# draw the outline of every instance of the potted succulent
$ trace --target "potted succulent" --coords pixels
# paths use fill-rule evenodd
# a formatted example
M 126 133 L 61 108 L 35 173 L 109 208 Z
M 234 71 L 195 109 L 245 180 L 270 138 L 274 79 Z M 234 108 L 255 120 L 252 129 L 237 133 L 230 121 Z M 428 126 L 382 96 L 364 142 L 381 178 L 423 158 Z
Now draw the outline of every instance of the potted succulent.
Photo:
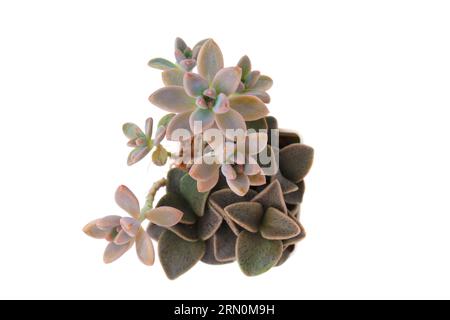
M 120 186 L 114 195 L 118 205 L 128 216 L 111 215 L 90 222 L 82 229 L 88 236 L 108 241 L 104 256 L 104 263 L 112 263 L 134 246 L 140 260 L 147 265 L 153 265 L 155 258 L 153 240 L 157 242 L 159 260 L 168 278 L 175 279 L 200 262 L 216 265 L 237 261 L 243 273 L 249 276 L 259 275 L 285 262 L 305 235 L 305 230 L 300 222 L 300 207 L 305 189 L 304 179 L 313 164 L 313 148 L 302 143 L 299 135 L 294 132 L 279 129 L 276 118 L 269 116 L 270 95 L 266 92 L 273 86 L 271 78 L 252 69 L 251 60 L 245 55 L 235 66 L 225 67 L 221 50 L 212 39 L 201 40 L 191 49 L 181 38 L 175 40 L 175 62 L 160 58 L 150 60 L 149 66 L 161 70 L 164 87 L 152 93 L 148 101 L 168 113 L 154 127 L 152 118 L 147 119 L 144 130 L 132 123 L 126 123 L 122 129 L 132 149 L 128 157 L 128 165 L 133 165 L 150 154 L 154 165 L 163 166 L 170 161 L 170 167 L 165 177 L 153 183 L 142 207 L 135 195 L 126 186 Z M 164 140 L 177 141 L 180 149 L 171 152 L 163 144 Z M 156 200 L 157 192 L 164 188 L 165 192 Z

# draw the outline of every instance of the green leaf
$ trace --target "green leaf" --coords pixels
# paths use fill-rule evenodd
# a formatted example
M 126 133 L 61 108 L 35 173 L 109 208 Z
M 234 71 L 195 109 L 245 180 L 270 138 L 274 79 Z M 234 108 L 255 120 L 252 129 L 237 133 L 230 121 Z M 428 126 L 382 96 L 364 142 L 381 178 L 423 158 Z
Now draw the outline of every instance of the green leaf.
M 251 62 L 248 56 L 246 55 L 239 60 L 238 65 L 242 70 L 242 80 L 246 79 L 247 75 L 250 73 L 252 66 L 251 67 Z
M 184 198 L 190 205 L 194 212 L 198 216 L 203 216 L 205 210 L 205 206 L 210 192 L 204 192 L 202 193 L 197 191 L 197 182 L 186 173 L 180 180 L 180 191 Z
M 181 178 L 185 176 L 187 172 L 186 171 L 179 168 L 173 168 L 168 172 L 167 177 L 167 184 L 166 189 L 167 193 L 173 193 L 181 195 L 180 187 L 181 179 Z
M 236 246 L 237 250 L 237 257 L 239 265 L 244 274 L 248 276 L 255 276 L 266 272 L 276 265 L 282 255 L 283 249 L 282 241 L 278 240 L 268 240 L 263 238 L 258 234 L 254 234 L 247 231 L 242 231 L 238 237 Z
M 278 210 L 274 208 L 267 209 L 262 222 L 260 231 L 262 236 L 267 239 L 272 240 L 284 240 L 289 239 L 295 237 L 300 234 L 301 230 L 297 223 L 287 214 Z
M 312 166 L 313 162 L 314 152 L 313 148 L 303 144 L 292 144 L 280 150 L 279 160 L 280 158 L 280 168 L 282 175 L 291 181 L 297 183 L 302 181 L 309 171 Z
M 203 241 L 189 242 L 182 239 L 170 231 L 167 231 L 162 234 L 158 243 L 158 252 L 160 261 L 166 274 L 169 279 L 174 280 L 189 270 L 199 261 L 200 261 L 205 253 L 205 244 Z
M 165 59 L 161 58 L 154 58 L 156 59 L 152 59 L 148 62 L 148 66 L 149 66 L 156 69 L 164 70 L 168 70 L 174 68 L 176 68 L 176 65 L 173 63 Z

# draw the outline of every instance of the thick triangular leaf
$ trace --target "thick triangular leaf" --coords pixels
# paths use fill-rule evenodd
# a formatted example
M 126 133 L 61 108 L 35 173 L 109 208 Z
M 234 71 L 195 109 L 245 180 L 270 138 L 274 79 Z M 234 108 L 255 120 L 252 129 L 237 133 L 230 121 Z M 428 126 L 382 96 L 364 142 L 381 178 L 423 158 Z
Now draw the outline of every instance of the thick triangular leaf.
M 147 233 L 153 240 L 158 241 L 163 232 L 164 232 L 168 229 L 159 226 L 152 223 L 149 223 L 149 224 L 146 231 Z
M 170 231 L 167 231 L 162 234 L 158 244 L 158 252 L 160 261 L 167 276 L 171 280 L 175 279 L 183 274 L 193 267 L 203 256 L 205 253 L 205 243 L 202 241 L 192 242 L 188 242 L 180 238 Z
M 283 244 L 284 248 L 285 248 L 293 244 L 295 244 L 301 241 L 306 237 L 306 233 L 305 229 L 300 222 L 296 221 L 295 221 L 299 227 L 301 231 L 298 235 L 292 238 L 285 240 L 283 240 Z
M 236 244 L 238 262 L 242 271 L 248 276 L 254 276 L 259 275 L 271 269 L 278 262 L 281 257 L 283 249 L 282 241 L 278 240 L 268 240 L 263 238 L 258 234 L 251 233 L 247 231 L 243 231 L 239 236 L 237 240 L 237 246 Z
M 278 180 L 280 184 L 283 194 L 293 193 L 299 189 L 297 185 L 294 183 L 285 178 L 281 173 L 279 169 L 276 174 L 272 176 L 271 177 L 271 181 Z
M 195 225 L 178 224 L 168 229 L 186 241 L 191 242 L 195 242 L 199 240 L 198 233 L 196 225 Z
M 198 234 L 200 239 L 205 240 L 210 239 L 219 228 L 223 221 L 223 217 L 214 210 L 213 210 L 209 204 L 208 204 L 206 208 L 204 216 L 199 219 L 198 224 Z
M 250 232 L 257 232 L 261 223 L 264 214 L 263 207 L 260 203 L 254 202 L 239 202 L 230 205 L 225 208 L 225 211 L 232 220 L 236 223 L 245 229 Z
M 180 180 L 180 191 L 184 198 L 189 204 L 192 209 L 197 216 L 203 216 L 206 204 L 209 194 L 209 192 L 204 192 L 202 193 L 197 191 L 197 182 L 186 173 Z
M 214 238 L 211 238 L 205 241 L 205 253 L 201 261 L 207 264 L 214 265 L 220 265 L 230 263 L 233 261 L 222 262 L 218 261 L 215 256 Z
M 280 150 L 280 169 L 283 175 L 288 179 L 296 183 L 302 181 L 309 171 L 313 163 L 314 151 L 311 147 L 303 144 L 292 144 Z
M 284 199 L 280 183 L 276 180 L 272 182 L 262 191 L 251 200 L 253 202 L 258 202 L 262 204 L 265 210 L 271 207 L 273 207 L 285 213 L 289 212 L 288 211 Z
M 228 226 L 227 224 L 222 224 L 221 226 L 214 236 L 214 240 L 215 256 L 217 260 L 221 262 L 225 262 L 234 261 L 236 258 L 236 241 L 237 237 Z
M 289 246 L 283 250 L 283 253 L 280 259 L 276 265 L 277 267 L 282 265 L 289 259 L 291 255 L 294 251 L 295 249 L 295 245 L 291 245 Z
M 271 240 L 284 240 L 289 239 L 295 237 L 301 233 L 301 230 L 295 220 L 285 213 L 277 209 L 273 208 L 270 208 L 266 210 L 260 229 L 261 235 L 265 238 Z
M 303 201 L 303 197 L 305 190 L 305 185 L 304 181 L 301 181 L 301 182 L 297 184 L 298 189 L 296 191 L 288 193 L 284 195 L 285 199 L 285 202 L 289 204 L 293 204 L 293 205 L 301 203 Z

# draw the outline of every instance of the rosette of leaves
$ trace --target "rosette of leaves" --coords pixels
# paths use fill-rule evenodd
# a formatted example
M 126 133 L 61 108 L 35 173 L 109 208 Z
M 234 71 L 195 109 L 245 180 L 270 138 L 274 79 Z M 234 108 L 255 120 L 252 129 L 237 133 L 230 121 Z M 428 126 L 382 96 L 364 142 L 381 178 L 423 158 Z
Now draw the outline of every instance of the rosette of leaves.
M 237 65 L 242 71 L 241 82 L 238 88 L 238 92 L 242 94 L 255 96 L 265 103 L 270 103 L 270 95 L 266 92 L 273 86 L 273 80 L 269 76 L 263 75 L 258 70 L 252 70 L 252 65 L 249 56 L 243 56 L 239 61 Z
M 172 62 L 166 59 L 162 58 L 157 58 L 151 59 L 148 63 L 149 66 L 153 68 L 163 70 L 162 75 L 162 79 L 164 84 L 168 86 L 173 85 L 183 86 L 183 76 L 186 71 L 191 71 L 196 65 L 196 60 L 201 46 L 205 43 L 207 39 L 198 42 L 192 49 L 188 46 L 184 40 L 180 38 L 176 38 L 175 43 L 175 58 L 176 62 Z
M 176 114 L 170 122 L 167 128 L 167 136 L 170 140 L 175 129 L 183 129 L 193 132 L 195 123 L 200 122 L 200 132 L 215 125 L 224 132 L 228 129 L 247 130 L 246 121 L 255 121 L 262 118 L 268 114 L 268 110 L 264 102 L 255 96 L 235 94 L 241 81 L 242 72 L 240 67 L 224 68 L 223 56 L 221 50 L 213 40 L 209 39 L 202 45 L 197 58 L 197 64 L 198 74 L 190 72 L 183 75 L 183 85 L 172 85 L 159 89 L 149 97 L 149 101 L 163 110 Z
M 266 184 L 266 178 L 263 171 L 254 158 L 267 147 L 267 134 L 263 132 L 254 132 L 243 136 L 245 142 L 243 146 L 243 150 L 239 150 L 238 145 L 233 141 L 219 142 L 217 145 L 211 144 L 211 153 L 206 148 L 202 163 L 193 164 L 189 172 L 190 176 L 197 181 L 197 187 L 198 191 L 203 192 L 211 190 L 216 185 L 219 180 L 220 173 L 223 174 L 230 189 L 238 195 L 243 196 L 248 193 L 250 186 L 260 186 Z
M 127 144 L 128 146 L 133 148 L 128 157 L 127 163 L 130 166 L 135 164 L 144 158 L 153 148 L 155 149 L 152 155 L 152 159 L 153 163 L 159 166 L 163 166 L 167 161 L 170 154 L 160 143 L 164 139 L 167 125 L 175 114 L 168 114 L 159 121 L 157 130 L 154 139 L 152 139 L 153 123 L 153 118 L 147 118 L 144 131 L 139 128 L 135 123 L 125 123 L 122 128 L 125 135 L 129 140 Z
M 128 213 L 130 217 L 123 217 L 116 215 L 110 215 L 93 221 L 87 224 L 83 229 L 86 234 L 94 238 L 107 240 L 108 244 L 105 250 L 103 259 L 105 263 L 112 263 L 118 259 L 136 244 L 136 253 L 143 264 L 151 266 L 154 262 L 154 251 L 152 242 L 149 236 L 141 226 L 142 222 L 147 218 L 152 223 L 162 227 L 170 227 L 177 224 L 183 217 L 183 212 L 173 207 L 163 206 L 155 209 L 141 210 L 138 199 L 126 186 L 120 186 L 115 193 L 115 200 L 118 206 Z

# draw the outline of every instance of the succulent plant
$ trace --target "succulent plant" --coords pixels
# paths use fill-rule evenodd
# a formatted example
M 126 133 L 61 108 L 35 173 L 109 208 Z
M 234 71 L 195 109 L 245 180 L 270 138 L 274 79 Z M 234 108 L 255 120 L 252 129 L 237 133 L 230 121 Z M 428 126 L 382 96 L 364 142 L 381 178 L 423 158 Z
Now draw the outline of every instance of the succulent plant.
M 270 97 L 267 91 L 271 88 L 273 84 L 273 80 L 269 76 L 263 75 L 258 71 L 254 70 L 252 72 L 252 67 L 251 62 L 249 57 L 245 55 L 239 61 L 237 65 L 242 71 L 241 82 L 239 86 L 237 91 L 242 94 L 255 96 L 265 103 L 270 103 Z
M 155 224 L 164 227 L 170 227 L 177 224 L 183 218 L 183 212 L 175 208 L 167 206 L 163 206 L 155 209 L 143 210 L 141 212 L 139 202 L 134 194 L 125 186 L 120 186 L 115 193 L 115 199 L 118 206 L 128 213 L 131 217 L 123 217 L 116 215 L 110 215 L 93 221 L 86 225 L 83 230 L 86 234 L 94 238 L 107 240 L 109 242 L 104 253 L 104 263 L 111 263 L 118 259 L 125 253 L 136 243 L 136 251 L 139 258 L 145 265 L 153 265 L 154 261 L 154 249 L 150 238 L 141 225 L 142 221 L 146 219 Z
M 163 166 L 171 159 L 168 175 L 152 184 L 142 207 L 134 194 L 125 186 L 118 187 L 115 196 L 116 203 L 130 216 L 110 215 L 90 222 L 82 229 L 88 236 L 108 241 L 103 262 L 111 264 L 135 245 L 138 257 L 146 265 L 153 265 L 155 258 L 153 241 L 157 241 L 159 260 L 168 278 L 175 279 L 184 274 L 199 262 L 215 265 L 237 262 L 245 275 L 256 276 L 285 263 L 306 234 L 300 220 L 300 209 L 305 189 L 304 179 L 313 164 L 314 150 L 302 142 L 297 133 L 279 129 L 276 118 L 268 115 L 269 111 L 266 105 L 271 100 L 267 92 L 272 85 L 272 79 L 253 70 L 249 57 L 243 56 L 237 66 L 225 67 L 221 50 L 212 39 L 201 40 L 191 49 L 180 37 L 175 40 L 175 62 L 160 58 L 150 60 L 150 66 L 161 70 L 164 86 L 149 97 L 151 103 L 168 112 L 158 121 L 153 138 L 153 118 L 147 118 L 144 131 L 132 123 L 123 124 L 123 131 L 128 140 L 128 146 L 133 148 L 128 157 L 128 164 L 133 165 L 150 153 L 153 164 Z M 166 140 L 179 142 L 177 150 L 172 151 L 164 145 Z M 158 191 L 165 187 L 165 192 L 154 205 Z M 186 135 L 177 135 L 177 129 L 183 129 Z
M 197 61 L 199 74 L 188 72 L 183 75 L 183 86 L 169 86 L 159 89 L 149 97 L 150 102 L 164 110 L 178 114 L 170 122 L 167 129 L 167 134 L 169 138 L 176 129 L 183 129 L 194 132 L 194 125 L 197 120 L 200 124 L 199 133 L 215 125 L 220 129 L 224 131 L 228 129 L 247 129 L 245 121 L 254 121 L 262 118 L 268 114 L 268 108 L 258 97 L 236 94 L 241 78 L 242 72 L 240 67 L 224 68 L 222 52 L 215 42 L 210 39 L 204 43 L 199 52 Z

